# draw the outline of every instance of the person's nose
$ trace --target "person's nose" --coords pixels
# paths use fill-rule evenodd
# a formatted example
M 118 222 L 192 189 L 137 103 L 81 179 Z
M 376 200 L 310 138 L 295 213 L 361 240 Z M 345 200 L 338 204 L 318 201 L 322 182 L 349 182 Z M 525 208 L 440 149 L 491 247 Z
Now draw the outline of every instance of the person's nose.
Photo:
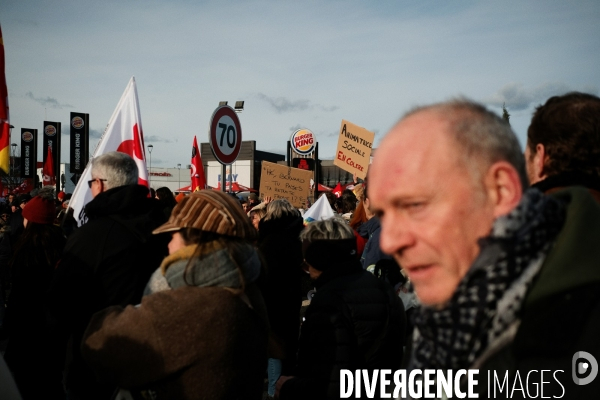
M 380 248 L 384 253 L 392 255 L 401 253 L 407 248 L 415 244 L 416 238 L 414 234 L 410 228 L 410 224 L 404 219 L 394 215 L 386 216 L 381 220 L 381 225 Z

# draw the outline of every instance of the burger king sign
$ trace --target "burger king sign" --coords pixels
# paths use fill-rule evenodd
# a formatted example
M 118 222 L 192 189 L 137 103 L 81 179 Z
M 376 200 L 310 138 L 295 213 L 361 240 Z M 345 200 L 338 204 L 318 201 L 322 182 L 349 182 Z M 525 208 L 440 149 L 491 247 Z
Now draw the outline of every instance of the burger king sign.
M 299 129 L 294 132 L 291 137 L 291 146 L 295 152 L 301 155 L 308 155 L 312 153 L 315 149 L 316 145 L 316 140 L 315 136 L 311 130 L 307 129 Z

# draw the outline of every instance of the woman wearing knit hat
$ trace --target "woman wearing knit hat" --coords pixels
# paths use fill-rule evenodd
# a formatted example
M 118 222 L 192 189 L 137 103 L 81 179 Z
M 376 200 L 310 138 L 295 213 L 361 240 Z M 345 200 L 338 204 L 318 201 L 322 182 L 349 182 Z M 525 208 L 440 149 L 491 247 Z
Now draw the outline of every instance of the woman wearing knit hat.
M 44 388 L 44 399 L 64 398 L 62 387 L 62 374 L 61 355 L 54 353 L 58 339 L 57 332 L 48 324 L 45 309 L 45 294 L 63 250 L 66 241 L 60 228 L 53 225 L 55 214 L 54 191 L 41 189 L 38 195 L 28 202 L 22 213 L 25 229 L 16 244 L 14 253 L 10 266 L 12 277 L 12 286 L 7 303 L 6 325 L 8 330 L 8 342 L 5 354 L 5 360 L 12 372 L 23 398 L 38 398 L 40 386 Z
M 112 307 L 95 315 L 85 334 L 82 354 L 97 375 L 133 392 L 140 392 L 144 398 L 171 399 L 261 399 L 266 359 L 268 325 L 264 303 L 255 283 L 261 272 L 261 264 L 252 243 L 256 238 L 257 234 L 235 199 L 221 192 L 202 190 L 185 197 L 174 207 L 170 220 L 153 232 L 157 234 L 170 233 L 169 255 L 151 278 L 140 306 Z

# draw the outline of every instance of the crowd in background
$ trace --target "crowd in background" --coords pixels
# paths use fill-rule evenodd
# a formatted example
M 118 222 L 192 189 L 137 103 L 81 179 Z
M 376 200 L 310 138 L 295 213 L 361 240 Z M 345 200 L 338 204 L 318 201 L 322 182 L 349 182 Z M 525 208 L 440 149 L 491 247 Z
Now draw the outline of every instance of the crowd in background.
M 9 195 L 0 209 L 0 317 L 4 356 L 10 375 L 0 374 L 7 397 L 13 380 L 23 399 L 259 399 L 263 398 L 298 399 L 340 398 L 340 370 L 499 368 L 510 370 L 561 367 L 577 349 L 599 356 L 596 334 L 600 325 L 600 277 L 596 245 L 600 232 L 600 98 L 575 93 L 551 99 L 534 114 L 524 156 L 508 123 L 477 104 L 462 99 L 410 111 L 384 139 L 366 181 L 357 181 L 337 195 L 324 193 L 335 217 L 306 224 L 303 213 L 284 199 L 259 198 L 254 192 L 243 198 L 213 190 L 174 194 L 166 187 L 151 191 L 138 184 L 138 168 L 130 156 L 112 151 L 92 160 L 92 179 L 88 183 L 94 199 L 84 207 L 84 224 L 79 227 L 68 208 L 70 195 L 46 187 L 20 196 Z M 578 399 L 593 394 L 598 385 L 562 387 Z

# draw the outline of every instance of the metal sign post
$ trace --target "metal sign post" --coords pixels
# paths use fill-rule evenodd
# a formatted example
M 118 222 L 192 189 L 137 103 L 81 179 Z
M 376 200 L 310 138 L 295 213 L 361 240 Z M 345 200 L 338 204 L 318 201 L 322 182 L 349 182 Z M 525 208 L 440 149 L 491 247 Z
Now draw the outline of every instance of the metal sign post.
M 242 133 L 240 121 L 234 109 L 226 105 L 218 107 L 213 113 L 209 127 L 209 141 L 214 157 L 222 164 L 221 173 L 221 185 L 222 191 L 226 192 L 226 164 L 232 164 L 237 158 L 241 149 L 242 137 Z

